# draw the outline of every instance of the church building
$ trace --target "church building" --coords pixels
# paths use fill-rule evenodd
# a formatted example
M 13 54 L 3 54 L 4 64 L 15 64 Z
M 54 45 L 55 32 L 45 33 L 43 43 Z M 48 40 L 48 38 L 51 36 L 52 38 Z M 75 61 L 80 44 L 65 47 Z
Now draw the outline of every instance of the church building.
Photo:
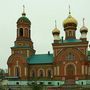
M 89 41 L 87 41 L 87 37 L 88 29 L 85 25 L 84 18 L 83 20 L 83 24 L 80 30 L 81 37 L 78 40 L 76 37 L 76 32 L 78 24 L 77 20 L 72 16 L 70 11 L 69 10 L 69 14 L 67 17 L 63 22 L 63 30 L 59 30 L 56 25 L 55 27 L 51 33 L 53 35 L 54 39 L 52 45 L 53 52 L 52 54 L 49 52 L 45 54 L 35 54 L 36 50 L 34 48 L 33 42 L 31 36 L 31 22 L 27 17 L 24 9 L 22 15 L 17 21 L 17 34 L 15 42 L 13 47 L 11 47 L 11 54 L 7 61 L 8 69 L 8 77 L 9 81 L 8 84 L 11 85 L 18 85 L 16 84 L 25 85 L 30 84 L 35 83 L 33 82 L 40 83 L 46 85 L 50 85 L 57 86 L 62 85 L 66 83 L 73 83 L 87 85 L 85 84 L 90 84 L 90 52 L 88 48 L 89 44 Z M 61 32 L 64 31 L 65 33 L 65 40 L 62 36 L 62 39 L 60 33 Z

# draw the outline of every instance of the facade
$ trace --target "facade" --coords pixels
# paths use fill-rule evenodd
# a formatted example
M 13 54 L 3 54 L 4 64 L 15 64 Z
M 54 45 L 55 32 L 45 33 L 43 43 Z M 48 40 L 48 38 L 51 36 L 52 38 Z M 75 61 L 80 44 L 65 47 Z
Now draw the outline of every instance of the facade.
M 60 40 L 60 32 L 61 32 L 57 27 L 57 26 L 52 30 L 52 34 L 54 38 L 54 40 L 52 44 L 53 49 L 53 53 L 52 55 L 49 51 L 47 54 L 35 54 L 35 50 L 33 46 L 33 43 L 31 37 L 31 22 L 26 16 L 26 14 L 24 10 L 22 14 L 22 15 L 17 21 L 17 36 L 13 47 L 11 47 L 11 55 L 8 59 L 7 63 L 8 67 L 8 77 L 9 81 L 8 84 L 10 85 L 14 85 L 18 84 L 23 85 L 31 84 L 35 82 L 38 84 L 39 83 L 46 85 L 52 85 L 57 86 L 62 85 L 66 83 L 72 84 L 76 83 L 77 84 L 81 84 L 83 85 L 90 84 L 90 51 L 88 50 L 88 46 L 89 42 L 87 40 L 87 35 L 86 37 L 88 30 L 86 26 L 85 28 L 84 21 L 83 19 L 83 25 L 80 29 L 81 36 L 80 39 L 77 39 L 76 36 L 77 25 L 78 25 L 77 21 L 73 16 L 72 18 L 70 11 L 68 17 L 64 20 L 63 24 L 65 35 L 65 39 L 62 37 Z

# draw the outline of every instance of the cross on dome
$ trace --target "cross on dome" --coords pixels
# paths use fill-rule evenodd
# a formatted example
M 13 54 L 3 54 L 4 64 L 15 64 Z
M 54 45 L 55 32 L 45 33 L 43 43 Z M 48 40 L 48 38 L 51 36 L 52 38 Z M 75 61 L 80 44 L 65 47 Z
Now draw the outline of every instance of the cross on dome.
M 57 21 L 55 19 L 55 28 L 57 28 Z
M 85 26 L 85 18 L 83 18 L 83 26 Z
M 23 5 L 23 11 L 22 16 L 26 16 L 25 9 L 25 5 Z
M 69 16 L 71 13 L 70 4 L 69 7 Z

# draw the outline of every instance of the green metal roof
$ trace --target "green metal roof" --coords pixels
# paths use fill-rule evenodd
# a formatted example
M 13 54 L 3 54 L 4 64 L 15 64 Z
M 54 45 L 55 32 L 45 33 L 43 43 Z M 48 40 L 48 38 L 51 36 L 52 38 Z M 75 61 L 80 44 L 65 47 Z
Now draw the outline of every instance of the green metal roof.
M 72 43 L 79 42 L 83 42 L 81 40 L 77 39 L 69 38 L 71 39 L 63 40 L 63 43 Z M 62 40 L 60 40 L 60 43 L 62 43 Z
M 34 55 L 28 58 L 27 57 L 27 62 L 30 64 L 48 64 L 53 63 L 53 54 L 36 54 L 38 55 Z
M 17 23 L 22 20 L 27 23 L 31 24 L 30 20 L 25 16 L 23 16 L 19 18 L 17 22 Z
M 81 42 L 81 40 L 75 39 L 71 39 L 73 38 L 62 41 L 65 43 L 72 42 Z

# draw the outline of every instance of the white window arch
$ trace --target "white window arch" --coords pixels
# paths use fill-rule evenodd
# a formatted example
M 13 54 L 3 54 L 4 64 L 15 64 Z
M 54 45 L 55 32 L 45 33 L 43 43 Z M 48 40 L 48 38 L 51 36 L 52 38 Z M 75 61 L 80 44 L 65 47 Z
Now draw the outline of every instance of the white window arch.
M 50 78 L 54 77 L 53 76 L 53 70 L 50 68 L 46 70 L 46 76 Z
M 14 76 L 16 76 L 20 77 L 21 75 L 21 67 L 16 65 L 14 68 Z
M 43 69 L 39 69 L 38 72 L 38 77 L 45 77 L 45 70 Z

